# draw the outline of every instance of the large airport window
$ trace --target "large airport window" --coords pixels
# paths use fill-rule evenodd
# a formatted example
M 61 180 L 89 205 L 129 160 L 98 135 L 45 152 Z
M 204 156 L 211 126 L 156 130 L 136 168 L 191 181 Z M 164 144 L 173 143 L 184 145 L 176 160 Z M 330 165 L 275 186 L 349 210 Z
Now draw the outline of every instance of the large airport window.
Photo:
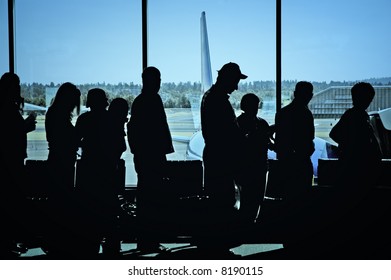
M 276 10 L 275 1 L 256 1 L 252 0 L 236 1 L 172 1 L 148 0 L 149 28 L 149 50 L 148 63 L 159 68 L 162 74 L 162 86 L 160 92 L 165 105 L 169 124 L 174 142 L 175 154 L 168 155 L 168 159 L 179 160 L 185 160 L 202 156 L 203 145 L 195 135 L 199 134 L 199 102 L 203 92 L 211 85 L 201 79 L 202 71 L 207 72 L 207 67 L 202 65 L 201 60 L 202 51 L 206 47 L 200 43 L 205 40 L 201 38 L 201 15 L 205 12 L 206 27 L 210 58 L 211 82 L 215 81 L 219 69 L 227 62 L 236 62 L 249 78 L 241 81 L 238 90 L 231 95 L 230 100 L 238 115 L 242 112 L 239 107 L 241 96 L 249 91 L 258 95 L 263 101 L 258 115 L 264 118 L 271 124 L 274 120 L 276 97 L 275 80 L 276 74 Z M 190 144 L 185 140 L 193 137 Z
M 46 159 L 48 153 L 44 127 L 45 111 L 60 84 L 67 81 L 75 83 L 81 90 L 84 105 L 87 90 L 93 87 L 101 87 L 109 93 L 110 97 L 123 96 L 131 102 L 140 91 L 142 66 L 142 54 L 141 1 L 118 0 L 114 1 L 55 1 L 45 0 L 37 1 L 15 0 L 15 71 L 21 78 L 23 94 L 26 102 L 25 113 L 29 113 L 30 104 L 43 107 L 42 113 L 38 117 L 37 130 L 28 134 L 28 159 Z M 180 160 L 189 160 L 189 142 L 199 129 L 199 100 L 203 93 L 201 53 L 201 14 L 205 12 L 210 58 L 211 82 L 215 81 L 217 72 L 222 65 L 230 61 L 238 63 L 248 78 L 240 83 L 238 91 L 231 95 L 230 100 L 238 115 L 240 98 L 244 93 L 255 92 L 263 101 L 258 114 L 273 125 L 276 105 L 276 1 L 219 1 L 166 1 L 148 0 L 148 64 L 158 67 L 162 73 L 162 85 L 160 93 L 164 101 L 176 153 L 169 155 L 169 159 Z M 391 19 L 387 13 L 391 5 L 387 0 L 359 1 L 353 5 L 335 0 L 320 2 L 303 0 L 293 2 L 282 0 L 282 107 L 290 102 L 295 83 L 301 79 L 314 83 L 314 97 L 310 104 L 315 120 L 316 137 L 333 143 L 327 134 L 344 111 L 351 105 L 350 88 L 356 81 L 369 81 L 375 86 L 377 97 L 368 110 L 375 111 L 391 107 L 390 48 L 390 31 Z M 0 48 L 0 70 L 8 72 L 8 42 L 7 1 L 1 1 L 0 6 Z M 132 155 L 128 150 L 123 155 L 127 168 L 126 185 L 136 185 Z M 198 147 L 194 154 L 200 156 L 203 150 Z
M 391 8 L 390 2 L 382 0 L 368 1 L 357 1 L 353 4 L 348 1 L 337 1 L 337 0 L 318 2 L 306 0 L 292 2 L 283 0 L 282 9 L 282 74 L 285 85 L 282 97 L 285 103 L 289 100 L 296 81 L 307 80 L 314 83 L 314 98 L 309 105 L 316 119 L 316 130 L 317 136 L 329 140 L 328 134 L 331 127 L 346 109 L 351 106 L 350 91 L 351 85 L 358 81 L 369 81 L 375 86 L 387 86 L 391 83 L 390 70 L 391 58 L 388 54 L 391 50 L 391 33 L 389 28 L 391 21 L 387 11 Z M 385 109 L 381 104 L 369 108 L 369 110 Z M 387 97 L 391 105 L 391 90 Z
M 142 61 L 141 28 L 141 1 L 116 0 L 112 1 L 91 1 L 61 0 L 57 1 L 45 0 L 36 1 L 22 0 L 15 0 L 15 7 L 15 54 L 16 58 L 15 71 L 20 77 L 22 85 L 22 93 L 26 101 L 25 110 L 26 115 L 30 109 L 29 104 L 41 106 L 43 110 L 38 117 L 37 130 L 28 134 L 28 159 L 47 159 L 48 150 L 44 125 L 45 110 L 49 105 L 59 85 L 68 81 L 77 85 L 82 93 L 82 104 L 84 105 L 87 92 L 90 88 L 97 87 L 103 88 L 111 99 L 118 96 L 125 97 L 130 103 L 139 90 L 139 85 L 141 81 Z M 136 182 L 135 175 L 131 173 L 133 169 L 131 157 L 129 150 L 122 153 L 127 165 L 127 173 L 126 184 L 132 184 Z M 0 30 L 3 35 L 3 23 Z
M 390 69 L 391 59 L 390 53 L 391 49 L 391 32 L 389 28 L 391 24 L 391 19 L 388 12 L 391 7 L 391 3 L 385 0 L 365 1 L 341 1 L 335 0 L 321 1 L 300 0 L 302 1 L 282 1 L 282 94 L 283 106 L 290 102 L 296 81 L 304 80 L 312 82 L 314 86 L 314 96 L 309 105 L 315 119 L 316 139 L 322 139 L 335 144 L 329 136 L 329 132 L 345 111 L 352 106 L 350 91 L 352 85 L 358 81 L 370 82 L 375 88 L 376 96 L 367 112 L 380 110 L 391 107 L 391 73 Z M 325 146 L 321 145 L 317 152 L 321 153 Z M 323 141 L 316 142 L 320 145 Z

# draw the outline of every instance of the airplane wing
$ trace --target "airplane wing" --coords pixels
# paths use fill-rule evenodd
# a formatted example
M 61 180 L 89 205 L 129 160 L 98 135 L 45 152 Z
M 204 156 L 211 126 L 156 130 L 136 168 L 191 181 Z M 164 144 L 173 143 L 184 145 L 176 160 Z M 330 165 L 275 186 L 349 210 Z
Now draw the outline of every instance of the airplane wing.
M 45 112 L 47 111 L 47 107 L 39 106 L 34 104 L 28 103 L 24 103 L 23 111 L 25 112 L 38 111 Z
M 386 108 L 388 109 L 385 109 L 378 111 L 379 116 L 382 123 L 385 129 L 390 130 L 391 130 L 391 108 Z

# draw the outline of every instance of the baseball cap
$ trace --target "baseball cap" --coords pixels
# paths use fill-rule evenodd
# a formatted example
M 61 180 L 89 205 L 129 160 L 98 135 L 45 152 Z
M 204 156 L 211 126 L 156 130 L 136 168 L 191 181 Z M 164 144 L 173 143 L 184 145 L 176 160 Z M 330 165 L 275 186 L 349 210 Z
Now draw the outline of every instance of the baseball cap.
M 235 63 L 231 62 L 230 62 L 226 64 L 219 70 L 218 71 L 219 75 L 229 75 L 238 77 L 241 79 L 245 79 L 249 76 L 243 74 L 240 69 L 239 65 Z

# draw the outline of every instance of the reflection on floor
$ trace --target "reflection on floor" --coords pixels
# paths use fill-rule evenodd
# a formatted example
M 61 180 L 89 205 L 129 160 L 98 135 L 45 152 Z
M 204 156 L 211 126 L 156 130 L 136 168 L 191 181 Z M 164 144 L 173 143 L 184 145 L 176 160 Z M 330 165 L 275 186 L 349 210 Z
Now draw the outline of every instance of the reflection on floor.
M 161 254 L 155 253 L 145 254 L 141 254 L 137 249 L 135 243 L 123 243 L 121 247 L 122 251 L 121 254 L 120 259 L 150 259 L 154 258 L 165 259 L 198 259 L 197 248 L 189 243 L 163 243 L 164 247 L 170 248 L 168 252 Z M 233 253 L 234 258 L 250 258 L 253 256 L 277 250 L 281 250 L 284 246 L 281 244 L 245 244 L 231 249 Z M 31 258 L 46 259 L 46 254 L 42 249 L 38 247 L 39 248 L 30 248 L 27 252 L 20 255 L 20 258 L 27 259 Z M 208 259 L 208 256 L 205 256 L 205 259 Z

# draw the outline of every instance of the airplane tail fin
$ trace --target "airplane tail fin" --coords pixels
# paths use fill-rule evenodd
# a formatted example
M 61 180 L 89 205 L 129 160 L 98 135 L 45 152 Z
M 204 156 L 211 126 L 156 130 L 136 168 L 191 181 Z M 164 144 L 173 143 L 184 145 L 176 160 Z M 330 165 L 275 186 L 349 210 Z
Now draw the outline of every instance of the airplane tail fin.
M 209 89 L 212 85 L 213 82 L 212 79 L 211 65 L 209 47 L 208 37 L 205 12 L 203 11 L 201 15 L 201 91 L 204 92 Z
M 206 91 L 211 87 L 213 82 L 212 77 L 210 56 L 209 47 L 206 19 L 204 10 L 201 14 L 200 24 L 201 36 L 201 92 L 193 94 L 192 98 L 190 100 L 194 126 L 196 130 L 199 130 L 201 122 L 200 117 L 200 107 L 202 94 Z

